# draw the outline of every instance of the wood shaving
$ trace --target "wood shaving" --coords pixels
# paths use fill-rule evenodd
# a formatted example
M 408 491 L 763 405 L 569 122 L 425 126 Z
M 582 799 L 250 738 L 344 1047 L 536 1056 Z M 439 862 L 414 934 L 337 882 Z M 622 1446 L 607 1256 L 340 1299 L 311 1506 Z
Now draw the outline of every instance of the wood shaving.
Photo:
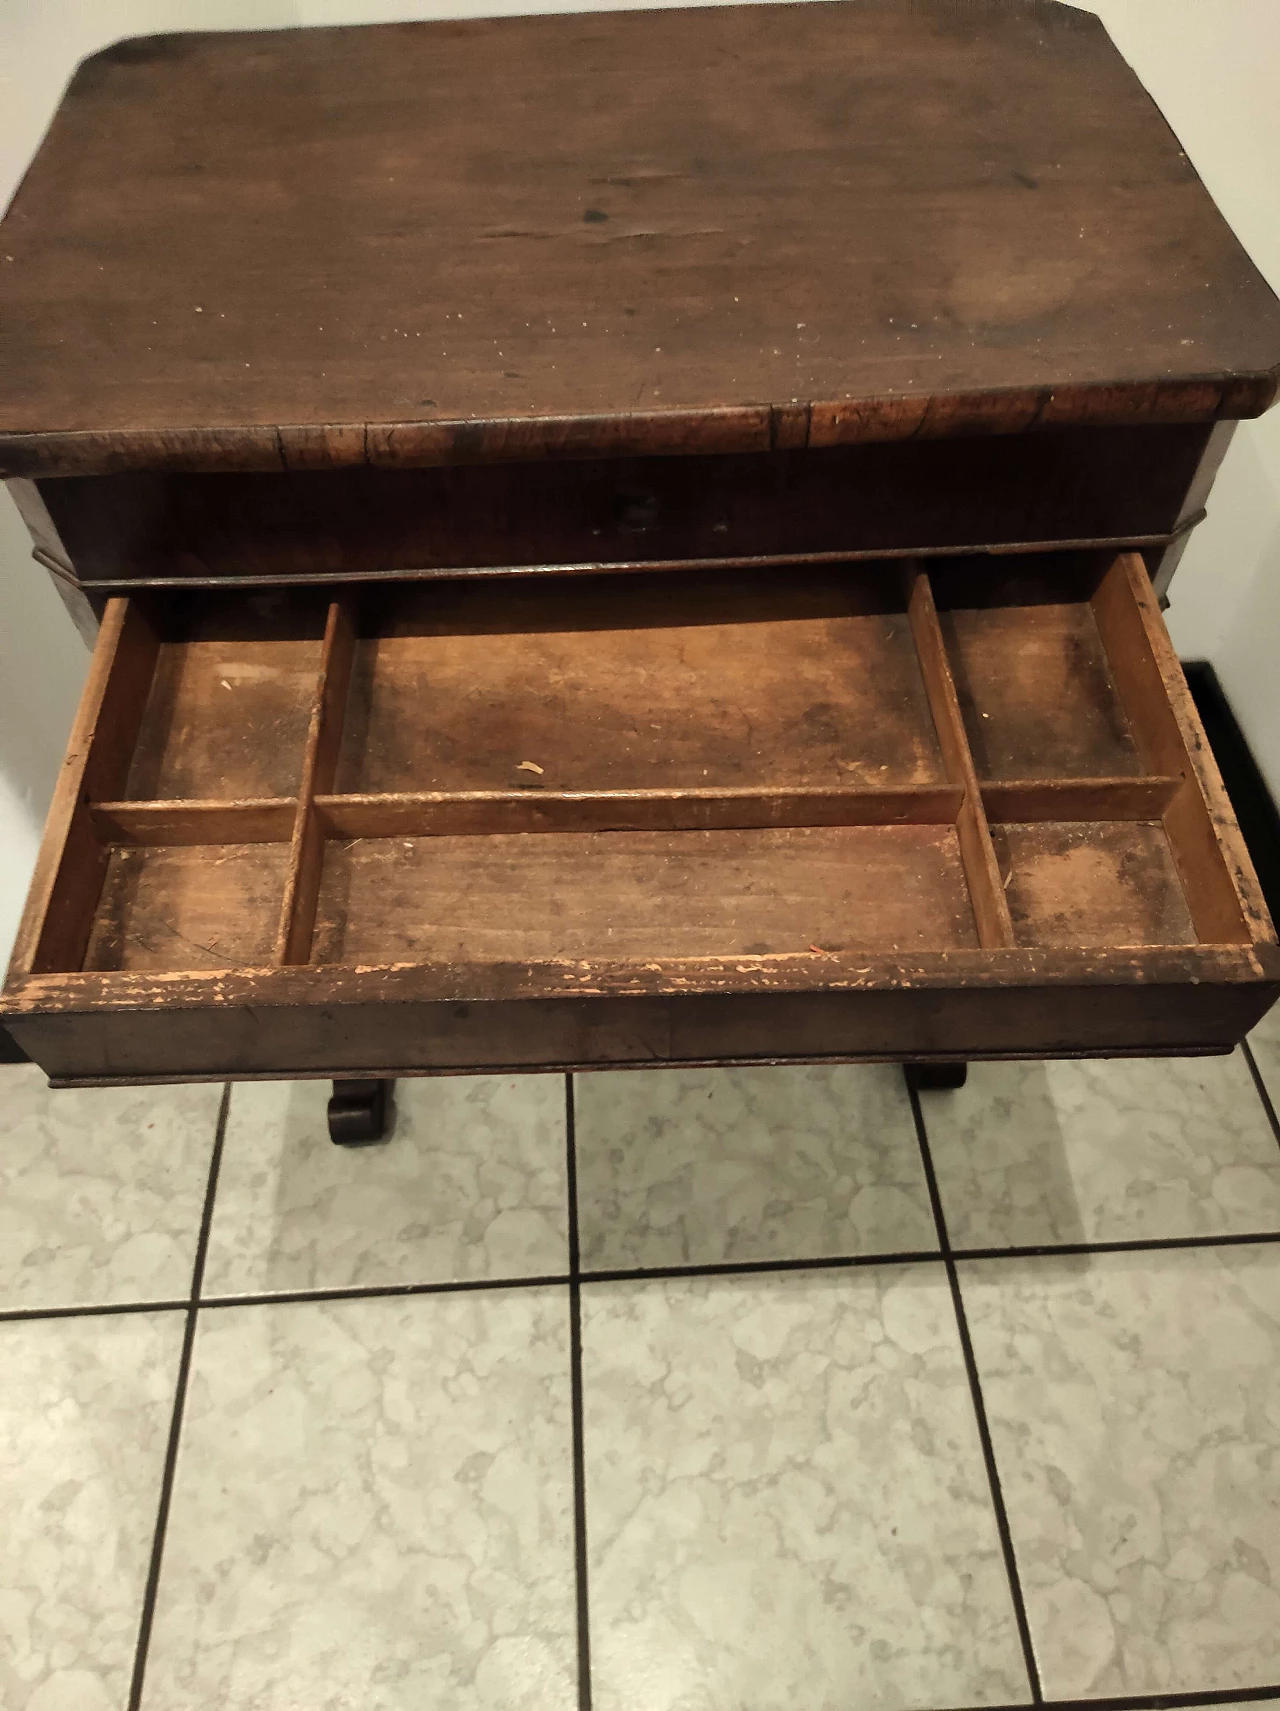
M 544 773 L 544 769 L 532 761 L 526 760 L 519 763 L 516 770 L 526 771 L 541 775 Z

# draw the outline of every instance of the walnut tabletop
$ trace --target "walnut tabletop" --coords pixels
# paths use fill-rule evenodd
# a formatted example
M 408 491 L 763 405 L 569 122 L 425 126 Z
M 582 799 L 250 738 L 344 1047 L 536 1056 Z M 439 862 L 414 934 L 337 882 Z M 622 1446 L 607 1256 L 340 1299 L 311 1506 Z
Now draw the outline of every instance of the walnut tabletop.
M 620 453 L 752 450 L 1079 423 L 1200 421 L 1257 414 L 1273 400 L 1280 368 L 1280 306 L 1217 211 L 1157 109 L 1094 17 L 1046 0 L 1001 4 L 841 2 L 141 38 L 105 50 L 82 65 L 0 232 L 0 474 L 48 475 L 130 468 L 245 469 Z

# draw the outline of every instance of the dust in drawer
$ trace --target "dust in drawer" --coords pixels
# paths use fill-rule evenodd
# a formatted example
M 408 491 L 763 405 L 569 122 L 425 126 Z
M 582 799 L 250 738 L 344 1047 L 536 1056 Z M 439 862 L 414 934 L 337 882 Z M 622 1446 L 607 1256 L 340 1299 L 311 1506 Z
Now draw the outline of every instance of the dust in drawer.
M 977 945 L 974 923 L 954 827 L 902 825 L 615 832 L 592 836 L 574 832 L 357 840 L 327 846 L 312 958 L 316 962 L 440 961 L 459 963 L 602 958 L 655 958 L 804 952 L 812 949 L 917 950 Z
M 265 966 L 272 963 L 290 851 L 288 844 L 249 844 L 245 845 L 123 846 L 111 850 L 84 962 L 85 970 L 191 970 Z
M 1006 893 L 1017 944 L 1068 947 L 1190 945 L 1198 940 L 1164 827 L 1158 823 L 1044 822 L 992 826 L 992 838 L 1001 872 L 1007 877 Z

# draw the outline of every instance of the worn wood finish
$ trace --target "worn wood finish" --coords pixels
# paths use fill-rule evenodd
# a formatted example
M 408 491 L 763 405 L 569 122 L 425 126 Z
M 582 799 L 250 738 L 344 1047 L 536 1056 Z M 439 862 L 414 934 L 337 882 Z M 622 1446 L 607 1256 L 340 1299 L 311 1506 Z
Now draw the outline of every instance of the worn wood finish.
M 1151 770 L 1178 775 L 1183 781 L 1165 809 L 1163 822 L 1200 938 L 1216 942 L 1248 942 L 1261 931 L 1273 931 L 1239 830 L 1155 600 L 1143 563 L 1136 554 L 1119 555 L 1109 566 L 1093 597 L 1092 606 L 1139 748 Z
M 382 838 L 495 833 L 650 831 L 708 831 L 762 827 L 885 825 L 954 825 L 964 793 L 957 785 L 875 789 L 837 788 L 800 790 L 761 788 L 686 790 L 621 790 L 606 792 L 438 792 L 316 797 L 316 807 L 328 835 L 343 838 Z
M 1052 995 L 1088 980 L 1129 993 L 1148 1030 L 1172 1001 L 1140 996 L 1181 946 L 1183 983 L 1199 987 L 1238 945 L 1235 979 L 1252 991 L 1274 978 L 1275 944 L 1137 555 L 1061 554 L 953 566 L 936 578 L 943 601 L 981 598 L 939 611 L 920 565 L 793 569 L 790 578 L 469 583 L 372 590 L 320 604 L 304 593 L 238 604 L 215 592 L 110 606 L 21 948 L 4 1004 L 39 1027 L 42 1007 L 99 1015 L 113 990 L 122 1014 L 137 1014 L 142 972 L 172 983 L 148 987 L 149 1002 L 214 1010 L 244 971 L 277 1006 L 288 991 L 310 1006 L 323 988 L 294 985 L 305 964 L 330 966 L 352 1005 L 372 966 L 394 987 L 416 969 L 407 1005 L 596 1002 L 620 997 L 855 992 L 915 986 L 922 1020 L 945 990 L 1020 981 L 1028 987 L 1024 1049 L 1093 1048 L 1088 1028 L 1073 1042 L 1051 1031 Z M 283 673 L 294 755 L 270 761 L 299 782 L 297 796 L 133 800 L 119 793 L 155 753 L 182 779 L 183 719 L 155 716 L 156 705 L 199 705 L 204 752 L 247 755 L 245 731 L 280 731 L 281 663 L 295 644 L 312 650 Z M 1005 765 L 974 766 L 975 739 L 1012 704 L 1041 735 L 1030 751 L 1041 770 L 1010 779 Z M 901 1055 L 947 1051 L 909 1025 Z M 987 658 L 996 631 L 1009 641 L 1006 683 Z M 1197 1003 L 1191 1046 L 1219 1043 Z M 183 987 L 202 970 L 218 971 L 227 988 Z M 547 1037 L 547 1061 L 586 1061 Z M 968 729 L 952 665 L 964 672 Z M 860 1033 L 854 1057 L 881 1049 Z M 350 789 L 372 778 L 397 790 Z M 287 1024 L 271 1011 L 280 1052 Z
M 908 566 L 905 575 L 910 623 L 926 685 L 936 731 L 951 781 L 965 792 L 957 816 L 957 835 L 980 943 L 984 949 L 996 949 L 1014 943 L 1007 904 L 1001 887 L 970 748 L 964 730 L 956 688 L 927 574 L 917 566 Z
M 1088 600 L 1058 603 L 982 606 L 943 612 L 942 623 L 957 680 L 966 731 L 982 781 L 1121 776 L 1141 773 L 1142 766 Z
M 109 602 L 52 800 L 48 820 L 10 962 L 11 974 L 78 966 L 105 869 L 105 854 L 88 818 L 86 803 L 90 797 L 118 795 L 142 716 L 145 696 L 160 641 L 141 608 L 122 599 Z
M 100 840 L 110 843 L 171 846 L 184 844 L 265 843 L 287 840 L 295 823 L 297 804 L 294 799 L 200 800 L 147 802 L 100 802 L 89 807 L 89 819 Z
M 1153 105 L 1094 17 L 1049 1 L 958 7 L 949 0 L 855 2 L 474 20 L 347 29 L 159 36 L 118 43 L 82 65 L 5 222 L 0 285 L 0 465 L 18 475 L 144 467 L 271 469 L 563 455 L 567 451 L 684 454 L 871 439 L 1016 432 L 1057 424 L 1205 421 L 1260 412 L 1276 392 L 1280 308 L 1230 232 Z
M 174 1006 L 207 1012 L 252 1005 L 256 994 L 265 1012 L 320 1005 L 340 1010 L 347 1006 L 486 1005 L 544 1000 L 799 996 L 820 990 L 845 997 L 883 990 L 939 996 L 948 989 L 1021 992 L 1070 986 L 1127 989 L 1136 983 L 1175 992 L 1198 979 L 1228 1004 L 1231 988 L 1280 981 L 1280 948 L 1272 935 L 1251 944 L 1156 947 L 1012 947 L 997 954 L 978 948 L 870 954 L 806 949 L 795 954 L 674 957 L 645 963 L 633 957 L 485 963 L 476 969 L 466 1001 L 459 994 L 459 970 L 455 963 L 335 964 L 248 969 L 148 971 L 121 977 L 100 973 L 15 975 L 6 985 L 6 1001 L 15 1016 L 31 1016 L 56 996 L 75 993 L 82 1016 Z
M 1181 777 L 1149 776 L 1081 779 L 1057 778 L 983 783 L 979 791 L 988 822 L 1110 822 L 1159 820 L 1171 799 L 1182 785 Z
M 645 974 L 633 962 L 559 969 L 550 997 L 545 969 L 495 969 L 462 991 L 452 968 L 295 968 L 260 974 L 81 976 L 32 979 L 6 995 L 6 1024 L 21 1047 L 60 1080 L 225 1077 L 231 1065 L 237 1074 L 370 1076 L 494 1069 L 552 1069 L 704 1063 L 962 1058 L 1228 1050 L 1242 1038 L 1280 994 L 1280 953 L 1262 945 L 1254 949 L 1108 952 L 954 952 L 930 958 L 772 958 L 751 962 L 701 960 Z
M 649 788 L 911 786 L 945 782 L 898 580 L 879 566 L 857 575 L 795 567 L 787 577 L 719 573 L 679 582 L 650 577 L 408 587 L 366 596 L 337 781 L 342 793 L 450 790 L 590 791 Z
M 903 825 L 664 832 L 616 832 L 595 839 L 572 833 L 360 840 L 328 846 L 312 960 L 353 964 L 422 961 L 462 964 L 563 959 L 589 961 L 613 955 L 658 961 L 670 957 L 792 954 L 803 951 L 917 949 L 977 943 L 960 854 L 952 827 Z
M 334 784 L 355 647 L 351 603 L 339 599 L 330 606 L 326 623 L 319 677 L 303 760 L 301 789 L 291 844 L 287 877 L 281 906 L 274 960 L 281 965 L 308 961 L 322 867 L 325 830 L 315 808 L 315 794 L 330 790 Z
M 0 460 L 44 564 L 87 634 L 104 621 L 0 1010 L 35 1059 L 69 1080 L 278 1073 L 371 1077 L 458 1069 L 1219 1049 L 1235 1044 L 1280 989 L 1280 953 L 1137 552 L 1164 581 L 1202 509 L 1234 419 L 1264 410 L 1280 379 L 1280 309 L 1096 18 L 1051 0 L 958 6 L 951 0 L 817 3 L 148 38 L 119 44 L 82 65 L 4 224 L 0 269 Z
M 1201 425 L 1066 429 L 943 441 L 912 440 L 800 452 L 610 459 L 389 470 L 369 467 L 243 475 L 137 472 L 26 483 L 57 534 L 59 563 L 86 588 L 111 590 L 146 583 L 254 585 L 542 565 L 550 569 L 666 567 L 911 551 L 951 552 L 962 548 L 1084 540 L 1163 541 L 1176 526 L 1213 430 Z
M 1197 937 L 1168 839 L 1160 823 L 1076 823 L 1002 824 L 992 828 L 994 848 L 1004 881 L 1016 942 L 1043 945 L 1082 946 L 1196 944 Z
M 216 601 L 188 605 L 170 601 L 164 608 L 164 629 L 125 788 L 117 794 L 142 800 L 189 799 L 212 793 L 224 799 L 292 796 L 299 788 L 302 755 L 321 656 L 321 641 L 311 608 L 293 601 L 285 612 L 278 601 L 245 606 L 228 623 L 225 603 Z M 283 622 L 292 633 L 278 634 Z
M 208 969 L 232 966 L 266 966 L 270 960 L 287 868 L 288 845 L 254 843 L 238 845 L 198 846 L 120 845 L 109 850 L 104 881 L 83 958 L 86 971 Z

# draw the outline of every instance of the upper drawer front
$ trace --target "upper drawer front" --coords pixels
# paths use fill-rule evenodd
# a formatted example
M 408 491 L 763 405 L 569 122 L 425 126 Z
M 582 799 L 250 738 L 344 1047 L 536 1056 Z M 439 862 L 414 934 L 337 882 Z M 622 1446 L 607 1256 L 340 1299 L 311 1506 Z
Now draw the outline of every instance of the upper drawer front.
M 1061 430 L 1016 435 L 683 458 L 636 458 L 403 469 L 372 468 L 249 474 L 125 474 L 44 480 L 38 490 L 50 522 L 39 545 L 56 565 L 103 592 L 143 582 L 222 580 L 239 584 L 542 566 L 673 565 L 1095 541 L 1143 543 L 1173 531 L 1211 431 L 1200 424 Z
M 345 591 L 159 593 L 110 603 L 6 990 L 5 1014 L 28 1054 L 61 1077 L 382 1071 L 794 1056 L 1025 1055 L 1224 1047 L 1238 1040 L 1276 994 L 1280 963 L 1272 931 L 1137 555 L 1066 553 L 955 560 L 768 571 L 402 583 Z

